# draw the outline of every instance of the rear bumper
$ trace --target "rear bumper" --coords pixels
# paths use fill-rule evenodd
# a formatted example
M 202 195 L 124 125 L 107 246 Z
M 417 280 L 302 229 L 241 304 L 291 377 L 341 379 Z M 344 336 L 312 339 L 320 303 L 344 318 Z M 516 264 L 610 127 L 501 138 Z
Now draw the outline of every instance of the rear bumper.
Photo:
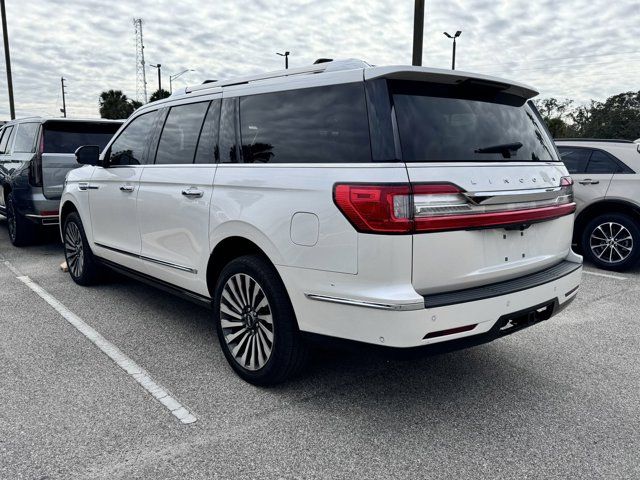
M 42 187 L 30 187 L 20 189 L 17 188 L 13 190 L 14 194 L 15 205 L 18 213 L 33 223 L 40 225 L 58 225 L 59 221 L 59 212 L 60 199 L 49 199 L 43 195 Z
M 487 295 L 453 303 L 448 302 L 430 305 L 433 298 L 427 297 L 419 308 L 414 303 L 410 310 L 407 304 L 402 305 L 403 309 L 394 309 L 382 300 L 379 306 L 353 303 L 328 301 L 300 291 L 303 282 L 287 277 L 286 271 L 281 273 L 290 293 L 301 331 L 388 347 L 405 349 L 446 343 L 451 345 L 441 347 L 447 350 L 456 348 L 452 341 L 461 341 L 457 348 L 487 342 L 552 317 L 576 297 L 581 278 L 582 266 L 577 260 L 564 262 L 564 268 L 549 269 L 545 278 L 544 272 L 527 282 L 523 281 L 520 289 L 502 290 L 504 285 Z

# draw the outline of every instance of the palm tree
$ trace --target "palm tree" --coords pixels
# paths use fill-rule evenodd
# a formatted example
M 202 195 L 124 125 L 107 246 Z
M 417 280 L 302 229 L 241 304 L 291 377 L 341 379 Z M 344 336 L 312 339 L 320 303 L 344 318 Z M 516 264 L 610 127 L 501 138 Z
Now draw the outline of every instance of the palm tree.
M 130 100 L 121 90 L 109 90 L 101 92 L 99 99 L 99 110 L 101 118 L 114 119 L 124 119 L 130 116 L 136 108 L 142 105 L 138 102 Z
M 159 89 L 152 94 L 149 100 L 151 102 L 169 97 L 171 94 L 167 91 L 163 89 Z

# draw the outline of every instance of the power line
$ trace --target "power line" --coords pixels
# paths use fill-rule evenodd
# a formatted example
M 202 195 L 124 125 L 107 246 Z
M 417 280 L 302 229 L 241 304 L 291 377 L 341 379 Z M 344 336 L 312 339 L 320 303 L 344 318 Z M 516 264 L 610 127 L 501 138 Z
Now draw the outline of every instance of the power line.
M 519 69 L 509 69 L 507 68 L 503 71 L 512 72 L 535 71 L 547 71 L 551 69 L 566 69 L 587 67 L 610 66 L 612 62 L 601 62 L 599 63 L 586 63 L 570 64 L 554 65 L 550 65 L 542 67 L 538 67 Z M 624 69 L 619 69 L 618 74 L 620 74 L 620 71 Z M 625 72 L 628 70 L 624 70 Z
M 609 53 L 597 54 L 581 55 L 562 57 L 552 57 L 533 59 L 525 59 L 520 61 L 520 63 L 526 63 L 546 61 L 547 62 L 553 61 L 554 62 L 561 60 L 569 60 L 583 58 L 599 57 L 621 55 L 626 55 L 640 53 L 640 49 L 635 51 Z M 475 65 L 471 64 L 471 68 L 477 68 L 487 66 L 506 66 L 509 64 L 505 63 L 495 62 L 497 63 Z

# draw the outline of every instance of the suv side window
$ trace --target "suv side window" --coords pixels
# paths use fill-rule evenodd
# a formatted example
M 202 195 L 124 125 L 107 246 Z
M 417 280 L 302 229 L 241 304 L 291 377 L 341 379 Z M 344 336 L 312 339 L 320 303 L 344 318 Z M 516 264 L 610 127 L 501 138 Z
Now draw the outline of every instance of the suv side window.
M 202 130 L 198 144 L 195 160 L 195 164 L 204 164 L 215 163 L 219 160 L 218 137 L 218 132 L 220 121 L 221 100 L 217 99 L 212 101 L 209 107 Z
M 2 137 L 0 140 L 0 154 L 10 153 L 9 150 L 13 136 L 15 130 L 13 125 L 4 128 Z
M 22 123 L 17 128 L 16 139 L 14 145 L 14 152 L 25 153 L 31 153 L 35 152 L 36 133 L 37 133 L 39 125 L 38 123 Z
M 620 168 L 616 161 L 604 152 L 598 150 L 594 150 L 591 156 L 586 172 L 594 174 L 611 174 L 619 172 Z
M 138 165 L 144 163 L 145 152 L 149 138 L 154 128 L 158 114 L 158 110 L 143 114 L 134 119 L 122 132 L 110 147 L 109 165 Z
M 561 159 L 564 163 L 570 174 L 581 174 L 585 172 L 592 150 L 585 148 L 577 148 L 560 146 L 558 149 L 561 155 Z
M 243 162 L 248 163 L 354 163 L 371 162 L 371 151 L 364 83 L 352 83 L 246 96 L 240 99 L 240 116 Z
M 161 133 L 155 160 L 155 164 L 192 164 L 194 161 L 198 140 L 208 106 L 210 102 L 199 102 L 190 104 L 174 106 L 170 110 Z

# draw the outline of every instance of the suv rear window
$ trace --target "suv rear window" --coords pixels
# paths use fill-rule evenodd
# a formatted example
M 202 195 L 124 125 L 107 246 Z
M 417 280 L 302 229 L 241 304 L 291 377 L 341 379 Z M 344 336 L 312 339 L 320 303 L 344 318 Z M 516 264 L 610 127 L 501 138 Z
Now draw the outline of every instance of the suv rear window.
M 44 124 L 44 153 L 65 153 L 69 154 L 74 153 L 77 148 L 83 145 L 98 145 L 102 151 L 115 133 L 120 127 L 119 123 L 62 122 L 52 121 Z
M 243 162 L 251 163 L 354 163 L 371 161 L 369 130 L 364 88 L 363 83 L 354 83 L 261 94 L 240 98 L 240 112 Z
M 505 93 L 489 85 L 466 84 L 448 85 L 407 81 L 391 81 L 390 85 L 396 114 L 404 162 L 468 161 L 559 161 L 555 148 L 541 118 L 531 103 L 522 98 Z

